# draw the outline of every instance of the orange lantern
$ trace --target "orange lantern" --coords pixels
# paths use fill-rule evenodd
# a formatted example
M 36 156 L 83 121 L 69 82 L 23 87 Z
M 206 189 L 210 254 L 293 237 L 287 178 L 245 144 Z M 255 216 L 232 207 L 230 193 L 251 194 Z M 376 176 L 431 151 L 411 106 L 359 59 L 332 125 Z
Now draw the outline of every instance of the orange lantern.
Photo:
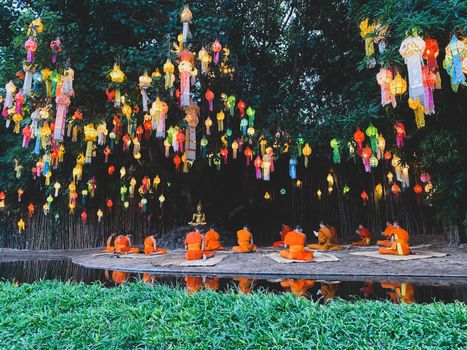
M 394 199 L 396 199 L 397 200 L 399 196 L 400 192 L 400 188 L 398 184 L 396 183 L 394 183 L 391 188 L 391 192 L 393 193 Z
M 6 196 L 4 192 L 0 192 L 0 208 L 4 208 L 5 206 L 5 200 Z
M 243 118 L 244 117 L 246 105 L 244 101 L 240 99 L 241 100 L 237 103 L 237 107 L 240 113 L 240 118 Z
M 250 147 L 247 146 L 244 151 L 244 154 L 246 158 L 246 165 L 249 166 L 252 159 L 253 153 Z
M 111 165 L 108 167 L 108 175 L 111 176 L 113 175 L 115 170 L 115 166 Z
M 366 191 L 363 191 L 360 196 L 363 202 L 363 206 L 367 206 L 368 197 L 368 193 L 367 195 Z
M 209 111 L 212 112 L 213 110 L 213 100 L 215 96 L 212 90 L 208 89 L 207 90 L 205 94 L 205 97 L 208 102 L 209 107 Z
M 180 168 L 181 160 L 180 156 L 177 154 L 175 154 L 173 161 L 173 162 L 175 166 L 176 171 L 179 172 Z
M 358 152 L 360 153 L 362 149 L 362 144 L 365 138 L 365 133 L 364 135 L 363 130 L 362 132 L 358 126 L 357 129 L 353 136 L 355 142 L 357 143 L 358 147 Z
M 106 203 L 107 206 L 110 214 L 112 211 L 113 203 L 111 199 L 108 199 Z
M 416 195 L 417 204 L 420 205 L 421 203 L 421 195 L 423 191 L 422 185 L 416 184 L 413 189 Z
M 81 214 L 81 219 L 83 224 L 86 224 L 87 219 L 87 215 L 86 211 L 83 211 Z
M 32 217 L 33 213 L 34 215 L 35 209 L 33 202 L 32 204 L 31 202 L 28 206 L 28 213 L 29 217 Z

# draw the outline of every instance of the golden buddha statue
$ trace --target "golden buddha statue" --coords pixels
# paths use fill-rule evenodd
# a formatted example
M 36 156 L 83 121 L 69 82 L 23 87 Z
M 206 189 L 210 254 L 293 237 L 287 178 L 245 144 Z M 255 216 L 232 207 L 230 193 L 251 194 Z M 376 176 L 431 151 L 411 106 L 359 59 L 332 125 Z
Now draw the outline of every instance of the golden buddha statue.
M 202 205 L 200 200 L 197 205 L 196 207 L 197 211 L 193 214 L 192 221 L 188 223 L 188 224 L 192 226 L 205 225 L 207 224 L 205 215 L 202 211 Z

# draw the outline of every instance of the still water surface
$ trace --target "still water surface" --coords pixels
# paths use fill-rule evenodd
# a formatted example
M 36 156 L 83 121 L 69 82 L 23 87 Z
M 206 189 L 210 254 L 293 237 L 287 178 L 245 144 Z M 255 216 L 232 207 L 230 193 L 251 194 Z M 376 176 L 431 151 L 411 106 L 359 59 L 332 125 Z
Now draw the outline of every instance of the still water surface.
M 457 300 L 467 303 L 467 282 L 449 283 L 436 281 L 422 282 L 398 282 L 348 281 L 300 280 L 289 278 L 269 279 L 254 279 L 243 276 L 232 278 L 217 277 L 215 276 L 205 277 L 191 275 L 187 276 L 159 275 L 92 269 L 85 268 L 74 264 L 68 260 L 30 260 L 23 261 L 0 263 L 0 280 L 7 280 L 22 283 L 32 283 L 39 280 L 51 280 L 70 281 L 89 283 L 99 282 L 108 287 L 113 287 L 120 284 L 138 282 L 167 285 L 175 287 L 185 288 L 191 293 L 204 289 L 210 289 L 222 292 L 235 290 L 239 293 L 247 294 L 259 290 L 264 290 L 274 293 L 291 293 L 313 300 L 328 301 L 338 297 L 347 300 L 355 300 L 355 298 L 378 300 L 390 300 L 396 303 L 427 303 L 435 301 L 452 302 Z

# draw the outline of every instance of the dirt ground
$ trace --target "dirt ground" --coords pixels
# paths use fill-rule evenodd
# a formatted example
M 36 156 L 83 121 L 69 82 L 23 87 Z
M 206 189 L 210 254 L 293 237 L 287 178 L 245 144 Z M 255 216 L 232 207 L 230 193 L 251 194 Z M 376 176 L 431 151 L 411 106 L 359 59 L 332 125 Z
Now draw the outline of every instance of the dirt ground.
M 215 266 L 187 267 L 173 265 L 169 266 L 154 266 L 155 261 L 158 265 L 165 260 L 183 257 L 184 252 L 180 250 L 170 251 L 168 255 L 148 258 L 141 257 L 129 258 L 100 254 L 102 249 L 51 251 L 36 251 L 0 249 L 0 262 L 36 259 L 41 260 L 70 258 L 75 263 L 89 268 L 138 272 L 147 272 L 157 274 L 182 274 L 230 276 L 250 276 L 259 278 L 282 277 L 323 279 L 350 280 L 357 280 L 369 277 L 376 281 L 393 280 L 431 280 L 467 282 L 467 248 L 448 247 L 444 245 L 434 244 L 419 250 L 447 253 L 447 257 L 423 259 L 407 261 L 389 261 L 381 259 L 362 256 L 351 255 L 350 252 L 376 250 L 376 248 L 354 248 L 342 251 L 330 252 L 341 260 L 337 262 L 280 264 L 265 256 L 272 248 L 263 248 L 254 253 L 242 254 L 223 253 L 227 256 Z

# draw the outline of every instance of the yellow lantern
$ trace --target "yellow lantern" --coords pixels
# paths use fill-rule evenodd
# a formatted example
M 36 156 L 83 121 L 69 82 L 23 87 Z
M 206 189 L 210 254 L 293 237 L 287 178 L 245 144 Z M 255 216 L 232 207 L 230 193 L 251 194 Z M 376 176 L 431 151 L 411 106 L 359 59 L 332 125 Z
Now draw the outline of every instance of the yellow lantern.
M 383 192 L 383 188 L 381 184 L 380 183 L 376 185 L 375 190 L 375 196 L 377 200 L 380 200 L 382 198 Z
M 160 203 L 160 204 L 161 209 L 165 200 L 165 196 L 162 194 L 161 194 L 158 199 Z
M 19 134 L 20 132 L 20 123 L 23 119 L 23 116 L 21 114 L 17 113 L 15 113 L 12 117 L 12 119 L 15 124 L 13 131 L 13 133 Z
M 328 174 L 326 179 L 328 183 L 328 187 L 333 187 L 334 183 L 334 179 L 331 172 L 329 173 Z
M 302 150 L 302 154 L 304 155 L 304 163 L 306 169 L 308 166 L 308 159 L 312 152 L 312 148 L 310 147 L 308 143 L 306 143 Z
M 130 118 L 132 114 L 132 110 L 131 106 L 127 105 L 129 104 L 125 104 L 122 106 L 122 110 L 123 116 L 124 114 L 127 119 L 131 119 Z
M 218 131 L 220 132 L 224 130 L 224 122 L 223 122 L 225 118 L 225 113 L 221 110 L 216 116 L 218 124 Z
M 31 34 L 35 36 L 38 34 L 36 33 L 42 33 L 43 31 L 43 25 L 41 21 L 41 18 L 39 17 L 31 22 L 28 29 L 28 35 L 32 35 Z
M 187 3 L 186 3 L 180 15 L 181 21 L 183 25 L 182 36 L 182 41 L 183 43 L 187 42 L 187 39 L 190 32 L 189 29 L 189 24 L 191 23 L 192 19 L 192 13 L 189 8 L 189 4 Z
M 98 135 L 98 131 L 93 127 L 95 126 L 91 123 L 85 126 L 84 127 L 84 132 L 85 138 L 84 138 L 87 143 L 87 144 L 84 163 L 90 164 L 92 159 L 92 154 L 93 144 L 97 139 Z
M 389 83 L 390 93 L 393 95 L 401 95 L 406 92 L 407 88 L 407 83 L 405 79 L 401 76 L 399 72 L 398 72 L 393 80 Z
M 247 130 L 247 134 L 251 137 L 253 137 L 255 133 L 255 128 L 253 127 L 249 127 Z
M 392 172 L 388 172 L 387 177 L 389 185 L 390 184 L 394 183 L 393 182 L 393 176 Z
M 22 194 L 23 196 L 24 190 L 21 188 L 20 187 L 17 191 L 18 195 L 18 202 L 21 202 Z
M 161 74 L 158 67 L 157 69 L 156 67 L 155 71 L 152 72 L 151 77 L 155 79 L 160 79 L 162 75 Z
M 126 169 L 123 165 L 120 170 L 120 178 L 123 178 L 126 174 Z
M 110 73 L 110 77 L 112 82 L 115 83 L 123 83 L 125 79 L 125 75 L 123 71 L 121 70 L 119 65 L 116 63 L 115 63 L 111 72 Z
M 265 200 L 270 200 L 271 196 L 269 192 L 265 192 L 264 197 Z
M 172 88 L 175 80 L 174 69 L 175 68 L 171 61 L 170 62 L 170 58 L 168 58 L 166 62 L 163 66 L 163 70 L 165 74 L 165 89 L 167 90 Z
M 147 71 L 144 71 L 143 76 L 142 74 L 139 78 L 139 84 L 141 88 L 146 88 L 150 87 L 152 82 L 152 78 L 148 75 Z
M 210 129 L 213 123 L 210 117 L 208 116 L 205 121 L 206 133 L 206 135 L 211 135 L 211 133 Z
M 133 176 L 130 181 L 129 196 L 131 198 L 133 198 L 134 194 L 135 187 L 137 183 L 135 178 Z
M 161 180 L 159 176 L 160 175 L 156 175 L 156 176 L 153 181 L 153 185 L 155 189 L 156 190 L 157 190 L 159 183 L 160 185 Z
M 25 228 L 25 223 L 23 219 L 22 218 L 18 221 L 17 226 L 18 224 L 18 230 L 20 234 L 21 234 L 21 233 Z
M 46 186 L 50 185 L 50 179 L 52 175 L 52 172 L 49 170 L 45 176 L 45 184 Z
M 100 209 L 99 208 L 97 212 L 98 222 L 100 223 L 102 219 L 103 215 L 103 211 Z
M 297 179 L 296 184 L 297 188 L 302 188 L 302 184 L 303 184 L 301 180 Z
M 233 152 L 233 159 L 237 159 L 237 155 L 239 146 L 238 142 L 235 139 L 232 143 L 231 147 Z
M 317 195 L 318 200 L 321 200 L 322 194 L 322 192 L 319 188 L 316 193 Z

